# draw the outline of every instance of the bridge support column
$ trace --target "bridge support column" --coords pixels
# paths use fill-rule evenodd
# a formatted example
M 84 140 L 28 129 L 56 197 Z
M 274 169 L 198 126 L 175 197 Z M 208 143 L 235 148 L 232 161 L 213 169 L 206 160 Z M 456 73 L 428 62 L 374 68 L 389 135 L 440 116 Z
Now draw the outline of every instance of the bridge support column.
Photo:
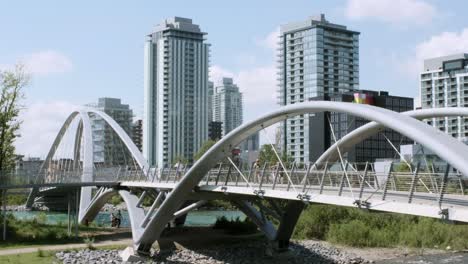
M 280 251 L 284 251 L 288 249 L 290 240 L 291 237 L 299 217 L 305 206 L 304 202 L 298 201 L 289 201 L 279 219 L 280 223 L 278 229 L 275 229 L 274 225 L 270 222 L 262 212 L 256 209 L 253 205 L 246 201 L 233 201 L 233 203 L 237 205 L 239 209 L 251 219 L 265 235 L 272 245 L 274 250 Z
M 305 207 L 304 203 L 300 201 L 289 201 L 286 207 L 284 212 L 281 217 L 280 224 L 277 230 L 275 240 L 274 239 L 276 250 L 281 251 L 287 250 L 289 246 L 290 240 L 291 237 L 300 215 Z

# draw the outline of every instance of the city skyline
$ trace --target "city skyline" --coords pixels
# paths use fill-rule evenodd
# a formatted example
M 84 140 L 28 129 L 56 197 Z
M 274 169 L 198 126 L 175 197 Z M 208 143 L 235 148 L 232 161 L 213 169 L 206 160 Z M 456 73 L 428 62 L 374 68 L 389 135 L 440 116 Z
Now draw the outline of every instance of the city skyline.
M 394 95 L 417 96 L 419 68 L 412 64 L 422 64 L 421 59 L 430 54 L 435 56 L 466 51 L 468 30 L 460 16 L 454 16 L 463 3 L 454 1 L 450 7 L 431 1 L 402 1 L 395 5 L 406 5 L 406 13 L 395 16 L 392 8 L 378 8 L 379 17 L 373 17 L 365 0 L 358 9 L 351 1 L 336 1 L 312 4 L 298 1 L 300 8 L 289 7 L 280 12 L 283 6 L 274 4 L 268 9 L 273 15 L 257 21 L 251 9 L 231 7 L 235 10 L 244 10 L 245 16 L 242 20 L 216 25 L 217 14 L 211 18 L 205 18 L 202 11 L 190 7 L 168 6 L 156 15 L 148 15 L 149 11 L 143 11 L 139 22 L 130 23 L 137 12 L 143 10 L 143 6 L 136 6 L 129 10 L 129 14 L 120 24 L 116 20 L 125 8 L 118 5 L 115 14 L 106 14 L 105 19 L 100 16 L 105 5 L 98 5 L 88 13 L 85 21 L 78 15 L 83 7 L 77 7 L 74 14 L 69 7 L 57 5 L 52 8 L 46 3 L 41 3 L 36 12 L 26 11 L 21 21 L 12 16 L 21 6 L 14 3 L 6 7 L 12 9 L 1 19 L 17 25 L 14 31 L 7 30 L 6 37 L 9 41 L 0 45 L 2 51 L 0 63 L 3 69 L 21 59 L 33 70 L 33 82 L 26 92 L 27 98 L 24 105 L 29 105 L 29 110 L 24 113 L 25 121 L 22 131 L 45 130 L 43 144 L 39 145 L 27 138 L 21 138 L 18 149 L 28 145 L 31 151 L 25 155 L 43 154 L 59 124 L 64 118 L 64 114 L 56 113 L 58 108 L 65 112 L 74 105 L 79 105 L 102 96 L 122 98 L 131 105 L 140 118 L 142 111 L 142 52 L 140 31 L 145 34 L 161 20 L 173 14 L 192 18 L 209 33 L 208 43 L 212 44 L 211 75 L 234 77 L 245 94 L 246 99 L 246 121 L 275 106 L 275 98 L 270 98 L 264 89 L 275 91 L 274 61 L 275 33 L 279 25 L 321 13 L 325 13 L 330 20 L 361 31 L 360 74 L 361 89 L 389 90 Z M 255 27 L 232 33 L 228 28 L 255 21 Z M 78 47 L 69 42 L 87 36 L 90 42 Z M 28 42 L 23 40 L 25 35 L 34 40 L 38 33 L 44 34 L 44 38 Z M 259 90 L 265 95 L 258 99 L 251 96 Z M 47 14 L 52 11 L 63 10 L 48 18 Z M 85 56 L 77 56 L 83 49 L 89 51 Z M 136 36 L 130 45 L 128 34 Z M 233 34 L 229 39 L 225 37 L 226 30 Z M 92 90 L 96 95 L 81 95 Z M 109 38 L 119 40 L 110 45 Z M 61 19 L 66 23 L 52 23 Z M 458 45 L 444 45 L 447 41 Z M 33 113 L 43 112 L 40 117 Z M 124 37 L 112 33 L 122 33 Z M 389 1 L 380 1 L 382 5 Z M 116 58 L 109 58 L 111 53 Z

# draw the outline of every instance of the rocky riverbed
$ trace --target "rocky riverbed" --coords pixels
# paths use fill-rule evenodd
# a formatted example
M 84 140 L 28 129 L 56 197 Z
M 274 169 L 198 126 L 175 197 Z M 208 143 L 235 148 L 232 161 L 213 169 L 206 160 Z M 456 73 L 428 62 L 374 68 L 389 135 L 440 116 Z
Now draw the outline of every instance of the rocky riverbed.
M 274 253 L 267 249 L 265 242 L 255 242 L 231 244 L 220 246 L 213 246 L 203 249 L 197 248 L 191 249 L 187 248 L 158 252 L 153 252 L 152 257 L 140 263 L 187 263 L 208 264 L 239 263 L 298 263 L 346 264 L 373 263 L 357 256 L 342 251 L 331 246 L 325 245 L 315 241 L 303 241 L 292 243 L 289 251 L 278 253 Z M 122 263 L 119 254 L 119 250 L 87 250 L 71 252 L 59 252 L 55 256 L 65 264 L 96 263 Z

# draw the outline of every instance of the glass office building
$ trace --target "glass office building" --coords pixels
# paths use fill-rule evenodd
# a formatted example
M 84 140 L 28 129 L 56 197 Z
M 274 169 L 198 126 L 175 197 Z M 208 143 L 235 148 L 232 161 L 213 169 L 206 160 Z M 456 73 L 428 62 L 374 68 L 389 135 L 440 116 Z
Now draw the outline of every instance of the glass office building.
M 312 17 L 304 21 L 286 24 L 280 27 L 280 41 L 278 51 L 278 78 L 279 84 L 278 95 L 279 105 L 287 105 L 307 101 L 318 96 L 333 94 L 340 94 L 352 90 L 358 89 L 359 81 L 359 32 L 349 30 L 344 26 L 328 22 L 323 14 L 318 17 Z M 306 114 L 287 119 L 282 126 L 281 138 L 282 144 L 281 149 L 298 162 L 304 162 L 311 161 L 310 150 L 311 146 L 310 141 L 313 132 L 310 128 L 309 115 Z

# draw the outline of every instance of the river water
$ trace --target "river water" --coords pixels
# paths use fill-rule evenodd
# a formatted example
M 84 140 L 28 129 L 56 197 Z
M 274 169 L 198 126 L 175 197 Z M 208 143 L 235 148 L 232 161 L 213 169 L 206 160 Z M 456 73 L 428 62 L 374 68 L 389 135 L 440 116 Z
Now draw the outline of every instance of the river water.
M 193 211 L 188 213 L 185 223 L 185 226 L 190 226 L 194 227 L 199 226 L 211 226 L 216 222 L 217 218 L 223 216 L 229 219 L 235 220 L 237 218 L 244 220 L 246 216 L 242 212 L 238 211 L 228 211 L 230 210 L 223 211 L 208 210 L 206 211 Z M 68 218 L 66 213 L 56 212 L 49 212 L 27 211 L 15 211 L 9 213 L 13 214 L 17 219 L 24 220 L 30 220 L 38 216 L 39 214 L 44 213 L 47 217 L 46 223 L 51 224 L 56 224 L 61 223 L 66 224 Z M 98 226 L 110 227 L 110 221 L 111 219 L 110 212 L 100 212 L 94 221 Z M 121 227 L 130 227 L 129 219 L 127 211 L 122 211 L 122 218 Z

